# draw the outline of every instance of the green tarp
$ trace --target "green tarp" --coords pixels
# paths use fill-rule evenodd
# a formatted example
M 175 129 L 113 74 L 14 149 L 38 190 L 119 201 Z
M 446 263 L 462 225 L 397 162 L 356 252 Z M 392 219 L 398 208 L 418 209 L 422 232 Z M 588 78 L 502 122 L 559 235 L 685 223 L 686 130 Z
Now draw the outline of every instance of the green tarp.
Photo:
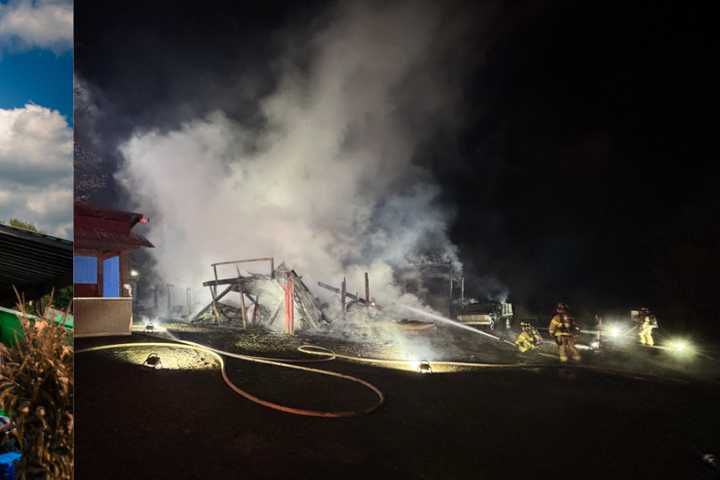
M 14 344 L 16 336 L 23 334 L 19 317 L 20 313 L 11 309 L 0 307 L 0 343 L 10 346 Z M 63 324 L 71 333 L 74 327 L 74 320 L 72 315 L 57 314 L 55 320 L 58 324 Z M 28 314 L 26 317 L 32 321 L 37 320 L 37 317 Z

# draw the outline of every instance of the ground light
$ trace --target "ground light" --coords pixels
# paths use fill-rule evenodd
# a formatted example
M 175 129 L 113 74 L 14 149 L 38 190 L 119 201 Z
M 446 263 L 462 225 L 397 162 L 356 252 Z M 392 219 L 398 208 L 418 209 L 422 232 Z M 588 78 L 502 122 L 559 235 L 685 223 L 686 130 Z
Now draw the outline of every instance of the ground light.
M 676 338 L 671 340 L 667 342 L 666 347 L 672 354 L 680 358 L 688 358 L 692 357 L 696 353 L 696 349 L 692 343 L 685 339 L 680 338 Z
M 432 372 L 432 368 L 430 362 L 424 360 L 420 362 L 419 361 L 418 369 L 417 367 L 419 373 L 427 374 Z
M 143 363 L 143 365 L 151 368 L 158 369 L 162 368 L 162 362 L 158 354 L 153 352 L 148 355 L 146 359 Z
M 432 367 L 430 362 L 426 360 L 419 361 L 415 360 L 413 361 L 409 361 L 408 364 L 411 370 L 415 371 L 422 374 L 431 373 L 432 371 Z

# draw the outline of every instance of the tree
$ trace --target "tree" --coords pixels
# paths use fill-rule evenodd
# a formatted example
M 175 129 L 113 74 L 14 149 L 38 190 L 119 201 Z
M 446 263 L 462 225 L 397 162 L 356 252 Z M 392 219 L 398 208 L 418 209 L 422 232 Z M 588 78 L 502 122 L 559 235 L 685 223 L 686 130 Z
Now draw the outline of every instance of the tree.
M 22 220 L 15 218 L 11 218 L 8 223 L 9 226 L 16 228 L 25 230 L 36 233 L 45 233 L 38 229 L 35 225 L 30 222 L 26 222 Z

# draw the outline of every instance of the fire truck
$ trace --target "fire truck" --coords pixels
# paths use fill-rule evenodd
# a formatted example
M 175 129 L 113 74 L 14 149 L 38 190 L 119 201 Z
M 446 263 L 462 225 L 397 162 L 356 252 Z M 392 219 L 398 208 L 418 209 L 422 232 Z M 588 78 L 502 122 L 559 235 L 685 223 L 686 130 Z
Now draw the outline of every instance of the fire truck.
M 512 304 L 505 302 L 479 302 L 475 303 L 468 303 L 461 308 L 456 317 L 457 321 L 470 326 L 486 327 L 492 330 L 499 327 L 501 328 L 510 329 L 514 315 Z

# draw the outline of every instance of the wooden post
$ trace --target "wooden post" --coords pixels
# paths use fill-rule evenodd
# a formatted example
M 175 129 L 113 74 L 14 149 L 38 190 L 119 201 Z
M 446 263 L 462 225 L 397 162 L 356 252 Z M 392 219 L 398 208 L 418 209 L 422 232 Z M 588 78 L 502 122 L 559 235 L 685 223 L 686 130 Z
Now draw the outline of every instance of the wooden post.
M 453 283 L 452 270 L 450 270 L 449 273 L 449 292 L 448 317 L 452 319 L 452 310 L 453 288 Z
M 257 321 L 257 316 L 259 308 L 259 304 L 257 300 L 252 298 L 253 297 L 249 297 L 254 304 L 252 320 L 251 321 L 252 324 L 255 325 Z M 260 297 L 255 297 L 258 298 Z
M 370 303 L 370 299 L 369 282 L 369 276 L 367 271 L 364 275 L 365 279 L 365 297 L 366 303 L 369 307 Z
M 286 331 L 290 335 L 294 335 L 294 284 L 292 276 L 292 273 L 288 272 L 287 278 L 287 282 L 285 288 L 285 309 Z
M 186 294 L 187 314 L 189 318 L 192 313 L 192 305 L 191 292 L 191 288 L 187 286 L 186 290 Z
M 240 289 L 241 311 L 241 316 L 242 326 L 244 329 L 247 328 L 247 318 L 245 300 L 245 296 L 244 289 L 241 285 Z
M 257 313 L 259 309 L 260 311 L 260 305 L 257 301 L 253 301 L 253 302 L 255 305 L 253 308 L 253 316 L 252 323 L 254 326 L 257 322 Z
M 344 277 L 341 286 L 341 313 L 343 321 L 345 318 L 345 306 L 346 286 L 346 280 Z
M 171 315 L 172 309 L 171 288 L 174 286 L 171 284 L 167 284 L 167 295 L 168 315 Z
M 219 323 L 219 313 L 217 307 L 217 295 L 216 286 L 212 285 L 210 288 L 211 295 L 212 299 L 212 308 L 216 323 Z

